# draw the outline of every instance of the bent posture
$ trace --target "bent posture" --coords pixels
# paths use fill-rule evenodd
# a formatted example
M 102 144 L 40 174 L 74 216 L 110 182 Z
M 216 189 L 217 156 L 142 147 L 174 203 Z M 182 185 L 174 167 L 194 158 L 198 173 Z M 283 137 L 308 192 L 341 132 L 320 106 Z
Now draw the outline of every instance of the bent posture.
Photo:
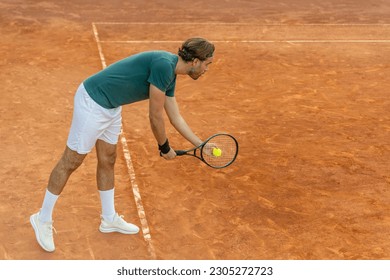
M 176 75 L 187 75 L 196 80 L 208 70 L 208 65 L 213 62 L 214 45 L 203 38 L 190 38 L 182 44 L 177 55 L 164 51 L 151 51 L 139 53 L 120 60 L 85 80 L 79 87 L 75 95 L 73 118 L 65 150 L 62 156 L 51 173 L 40 211 L 29 217 L 39 245 L 48 252 L 53 252 L 55 248 L 53 237 L 53 221 L 52 216 L 54 207 L 70 176 L 81 164 L 88 153 L 96 146 L 97 158 L 97 186 L 101 201 L 101 223 L 99 229 L 102 233 L 119 232 L 125 234 L 135 234 L 140 231 L 137 226 L 127 222 L 116 212 L 114 200 L 114 167 L 116 159 L 117 144 L 122 125 L 121 106 L 149 99 L 149 115 L 150 125 L 162 156 L 166 160 L 174 159 L 176 155 L 175 151 L 170 147 L 166 133 L 163 115 L 165 111 L 172 125 L 182 136 L 195 146 L 203 142 L 194 133 L 180 114 L 175 97 Z

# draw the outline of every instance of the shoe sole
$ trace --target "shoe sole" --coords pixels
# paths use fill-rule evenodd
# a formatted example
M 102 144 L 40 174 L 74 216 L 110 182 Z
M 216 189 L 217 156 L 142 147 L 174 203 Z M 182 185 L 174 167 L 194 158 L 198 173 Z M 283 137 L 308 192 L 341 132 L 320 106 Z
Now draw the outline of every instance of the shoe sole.
M 136 234 L 140 231 L 139 230 L 135 231 L 126 231 L 116 228 L 105 228 L 99 227 L 99 231 L 103 233 L 109 233 L 118 232 L 124 234 Z
M 55 249 L 51 250 L 45 247 L 40 240 L 39 235 L 38 229 L 33 217 L 35 215 L 33 215 L 31 216 L 30 217 L 30 222 L 33 228 L 35 233 L 36 239 L 38 243 L 42 248 L 43 249 L 48 252 L 54 252 Z

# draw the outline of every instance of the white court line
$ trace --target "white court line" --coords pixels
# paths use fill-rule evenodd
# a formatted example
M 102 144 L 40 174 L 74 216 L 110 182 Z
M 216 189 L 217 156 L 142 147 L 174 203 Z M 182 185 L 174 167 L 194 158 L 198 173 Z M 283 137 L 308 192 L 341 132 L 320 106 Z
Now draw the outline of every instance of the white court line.
M 348 40 L 336 40 L 338 39 L 330 40 L 325 40 L 319 39 L 317 40 L 210 40 L 211 42 L 216 43 L 390 43 L 390 39 L 378 40 L 375 39 L 371 40 L 354 39 Z M 126 40 L 120 41 L 122 40 L 108 41 L 100 41 L 100 43 L 116 43 L 121 44 L 119 43 L 126 44 L 153 44 L 168 43 L 166 44 L 173 43 L 182 43 L 182 40 Z
M 129 149 L 128 148 L 127 141 L 122 128 L 121 133 L 121 140 L 123 151 L 127 166 L 130 177 L 133 192 L 138 214 L 141 224 L 144 239 L 147 244 L 147 248 L 151 258 L 153 260 L 157 259 L 154 247 L 152 241 L 150 231 L 146 217 L 140 193 L 136 179 L 134 170 Z M 94 22 L 92 24 L 95 40 L 96 41 L 102 66 L 103 69 L 107 67 L 104 55 L 100 41 L 98 31 Z
M 386 28 L 390 27 L 390 23 L 374 23 L 370 24 L 362 23 L 321 23 L 291 24 L 275 23 L 271 24 L 251 23 L 244 23 L 210 22 L 198 22 L 197 25 L 237 26 L 268 27 L 314 27 L 384 27 Z M 209 39 L 214 43 L 288 43 L 292 44 L 297 43 L 368 43 L 390 43 L 390 39 L 303 39 L 281 40 L 215 40 Z M 102 25 L 167 25 L 192 25 L 195 23 L 189 22 L 96 22 L 93 24 Z M 178 43 L 182 43 L 182 40 L 107 40 L 103 40 L 99 43 L 145 44 Z M 390 36 L 390 29 L 389 34 Z
M 96 41 L 99 54 L 100 59 L 102 64 L 102 67 L 103 69 L 107 67 L 107 66 L 103 52 L 101 44 L 99 38 L 98 32 L 95 24 L 93 22 L 92 24 L 93 32 L 95 37 L 95 41 Z
M 373 24 L 365 23 L 309 23 L 295 24 L 273 23 L 274 24 L 251 23 L 247 22 L 245 23 L 235 22 L 237 23 L 219 22 L 195 22 L 197 23 L 189 22 L 95 22 L 92 24 L 99 25 L 195 25 L 193 24 L 200 25 L 214 25 L 237 26 L 275 26 L 284 27 L 317 26 L 361 26 L 359 27 L 366 26 L 381 26 L 385 27 L 390 26 L 390 23 L 371 23 Z

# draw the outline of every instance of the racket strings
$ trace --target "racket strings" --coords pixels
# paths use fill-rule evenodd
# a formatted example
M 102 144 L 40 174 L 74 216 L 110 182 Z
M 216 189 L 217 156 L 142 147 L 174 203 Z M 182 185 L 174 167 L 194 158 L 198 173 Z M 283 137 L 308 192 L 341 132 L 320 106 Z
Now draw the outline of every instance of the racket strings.
M 218 135 L 208 140 L 206 144 L 202 150 L 202 157 L 210 166 L 218 168 L 219 167 L 224 167 L 232 163 L 235 159 L 237 155 L 238 149 L 238 145 L 235 139 L 228 135 Z M 219 153 L 213 153 L 213 149 L 220 149 Z

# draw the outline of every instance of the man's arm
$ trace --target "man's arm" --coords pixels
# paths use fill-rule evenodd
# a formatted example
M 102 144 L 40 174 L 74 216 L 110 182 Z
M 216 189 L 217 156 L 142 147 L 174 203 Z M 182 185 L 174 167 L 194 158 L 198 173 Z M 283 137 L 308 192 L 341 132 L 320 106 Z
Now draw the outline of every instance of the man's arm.
M 167 139 L 165 128 L 164 116 L 163 116 L 165 100 L 165 93 L 158 89 L 158 88 L 151 84 L 149 94 L 149 116 L 151 128 L 154 135 L 157 141 L 159 146 L 161 146 L 166 143 Z M 163 154 L 164 159 L 173 159 L 176 155 L 172 148 L 168 153 Z
M 201 145 L 202 141 L 202 140 L 194 134 L 194 133 L 181 115 L 176 101 L 175 97 L 166 97 L 165 104 L 165 110 L 171 123 L 176 130 L 187 140 L 195 146 Z

